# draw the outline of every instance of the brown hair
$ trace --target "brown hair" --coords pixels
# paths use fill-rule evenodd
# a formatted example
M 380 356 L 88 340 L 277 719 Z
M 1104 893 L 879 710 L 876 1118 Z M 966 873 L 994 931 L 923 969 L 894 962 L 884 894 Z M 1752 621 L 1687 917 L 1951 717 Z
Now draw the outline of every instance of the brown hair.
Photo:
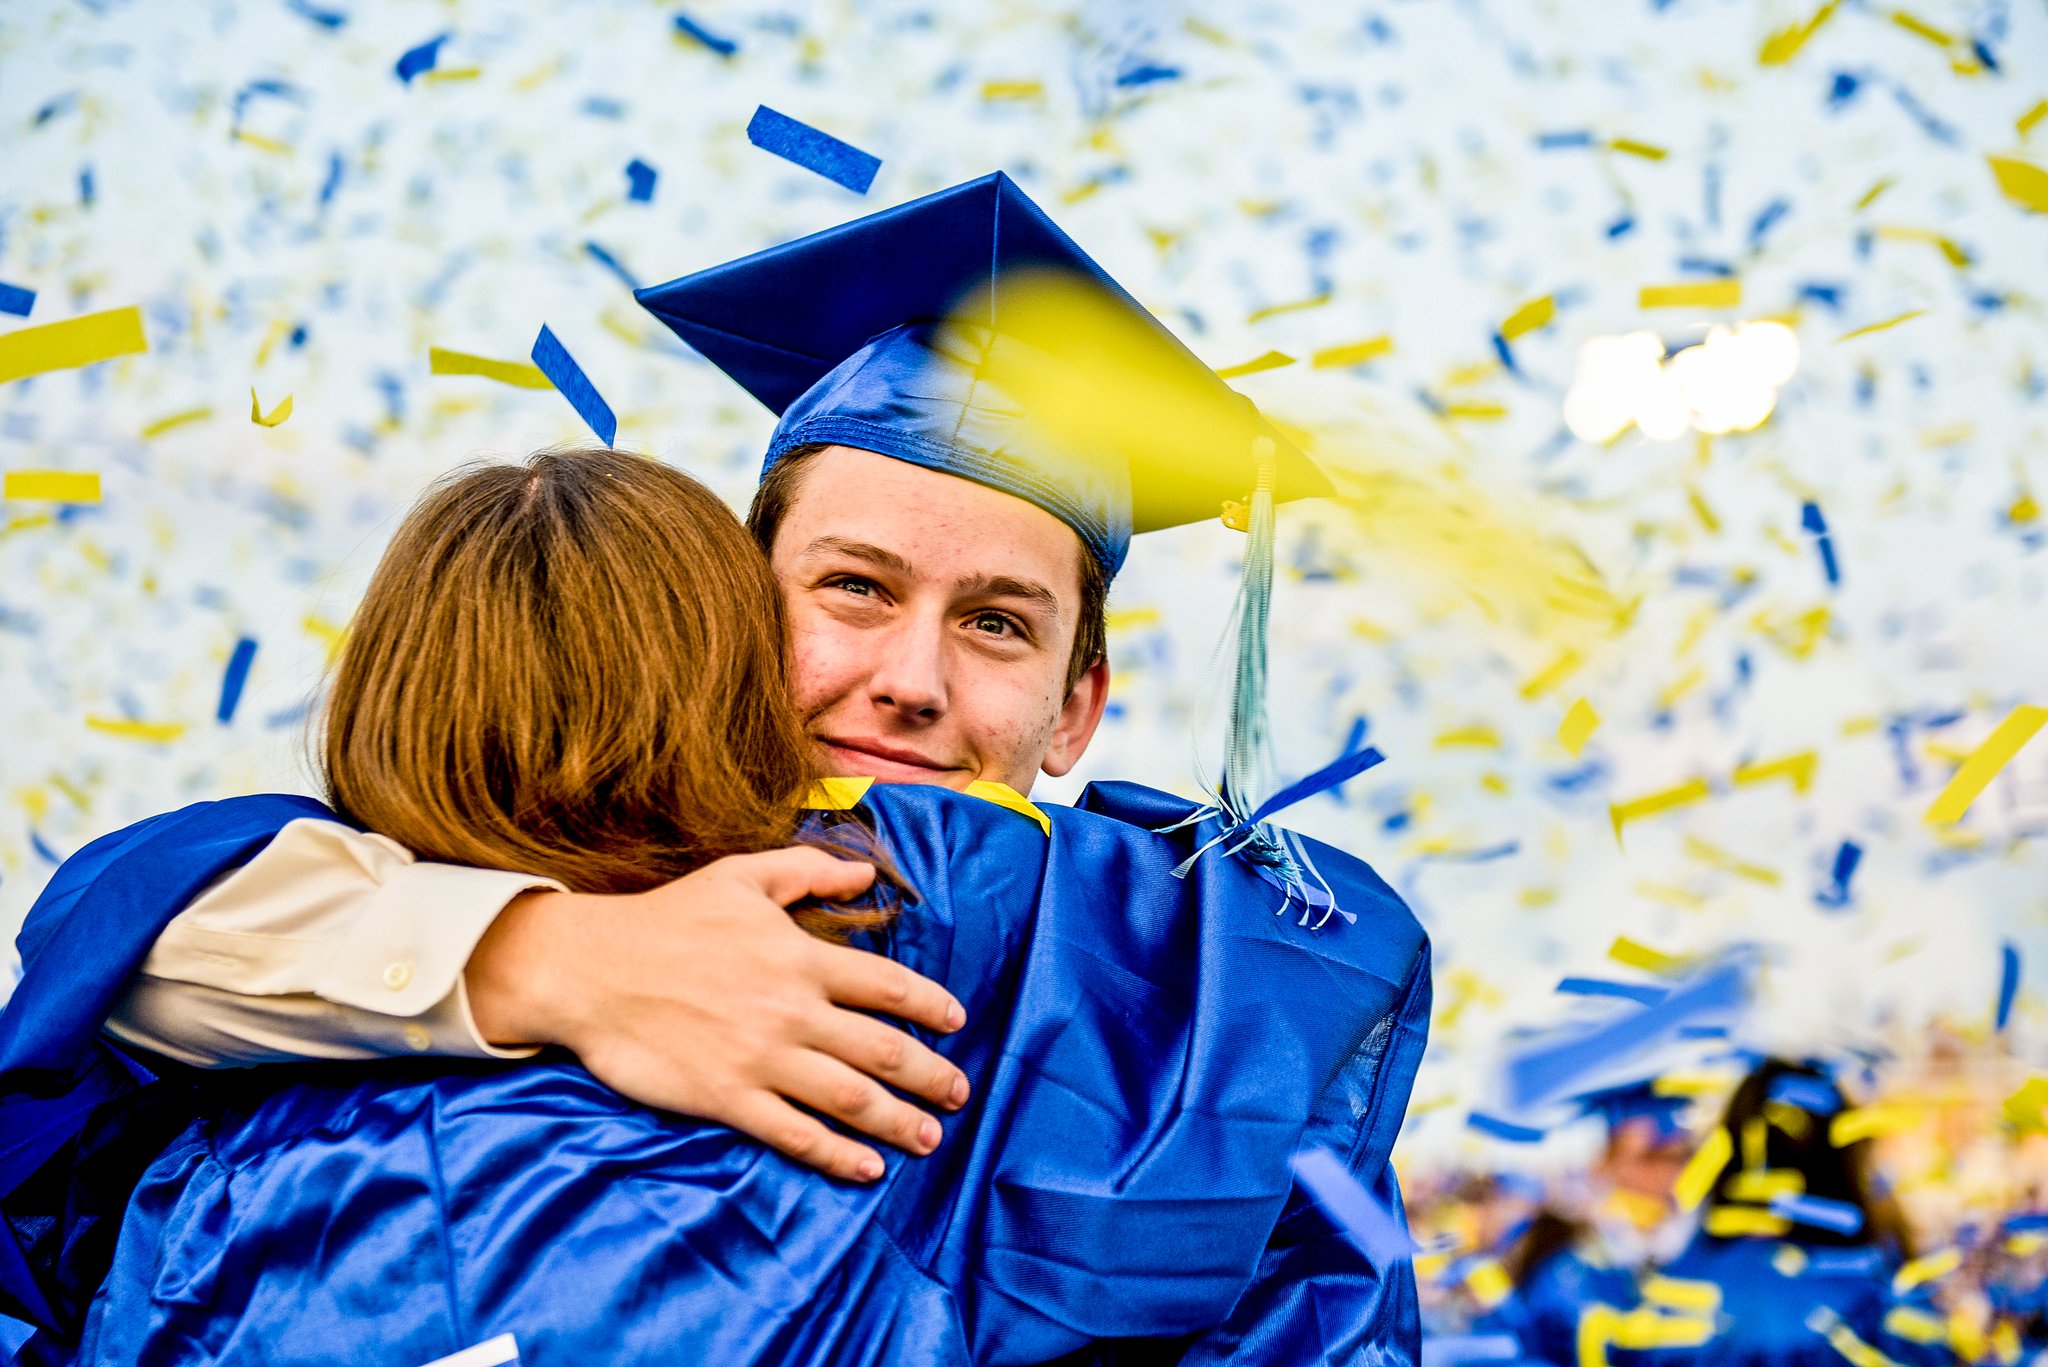
M 1080 549 L 1080 601 L 1076 635 L 1068 666 L 1066 688 L 1070 692 L 1094 662 L 1106 657 L 1106 606 L 1110 581 L 1109 574 L 1083 544 Z M 747 514 L 747 526 L 764 554 L 772 556 L 775 537 L 800 486 L 802 470 L 810 457 L 827 448 L 821 444 L 796 447 L 780 459 L 761 480 Z
M 424 859 L 548 875 L 581 892 L 641 892 L 725 855 L 782 847 L 796 839 L 799 807 L 817 772 L 790 691 L 782 600 L 766 563 L 729 509 L 704 486 L 655 460 L 602 447 L 541 452 L 522 464 L 487 463 L 444 478 L 406 516 L 373 576 L 340 658 L 326 710 L 323 762 L 331 804 L 345 820 L 395 839 Z M 804 928 L 831 936 L 886 919 L 884 913 L 799 911 Z

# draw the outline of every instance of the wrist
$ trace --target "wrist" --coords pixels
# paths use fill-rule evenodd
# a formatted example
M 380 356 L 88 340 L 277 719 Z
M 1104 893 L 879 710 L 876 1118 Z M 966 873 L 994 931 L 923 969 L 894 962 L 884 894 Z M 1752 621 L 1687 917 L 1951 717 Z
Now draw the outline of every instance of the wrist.
M 575 919 L 576 894 L 542 890 L 521 893 L 508 902 L 479 940 L 464 969 L 464 980 L 472 1017 L 479 1035 L 490 1045 L 506 1048 L 568 1044 L 573 1030 L 575 993 L 569 978 L 571 947 L 563 932 L 567 923 Z

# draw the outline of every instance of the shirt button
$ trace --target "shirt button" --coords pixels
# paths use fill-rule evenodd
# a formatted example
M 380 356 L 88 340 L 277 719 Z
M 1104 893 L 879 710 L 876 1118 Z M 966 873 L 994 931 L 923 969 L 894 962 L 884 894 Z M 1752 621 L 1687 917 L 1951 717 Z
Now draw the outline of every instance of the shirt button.
M 394 991 L 402 990 L 410 981 L 412 976 L 412 966 L 404 961 L 396 961 L 388 964 L 383 973 L 383 981 L 387 988 Z
M 423 1027 L 417 1024 L 409 1024 L 403 1028 L 402 1037 L 407 1047 L 415 1052 L 425 1052 L 430 1048 L 432 1041 L 429 1032 Z

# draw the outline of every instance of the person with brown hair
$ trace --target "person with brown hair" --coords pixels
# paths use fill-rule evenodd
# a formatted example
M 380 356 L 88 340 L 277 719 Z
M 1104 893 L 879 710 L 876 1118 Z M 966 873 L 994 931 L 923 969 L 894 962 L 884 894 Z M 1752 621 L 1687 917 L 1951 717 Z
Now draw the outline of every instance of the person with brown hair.
M 323 754 L 332 820 L 449 865 L 509 868 L 580 892 L 630 895 L 719 860 L 807 855 L 831 901 L 794 912 L 816 940 L 857 938 L 964 999 L 972 1021 L 949 1045 L 983 1080 L 938 1157 L 855 1187 L 836 1186 L 721 1128 L 624 1103 L 577 1063 L 270 1069 L 200 1088 L 195 1118 L 142 1173 L 80 1339 L 77 1363 L 419 1362 L 505 1332 L 539 1360 L 776 1362 L 1040 1362 L 1143 1338 L 1192 1362 L 1271 1352 L 1290 1361 L 1397 1335 L 1415 1307 L 1404 1268 L 1371 1264 L 1330 1224 L 1289 1199 L 1289 1157 L 1303 1146 L 1360 1150 L 1364 1171 L 1383 1172 L 1401 1107 L 1359 1113 L 1358 1099 L 1404 1088 L 1421 1047 L 1426 984 L 1385 975 L 1386 941 L 1272 916 L 1280 895 L 1252 863 L 1204 844 L 1187 803 L 1136 790 L 1067 810 L 919 785 L 825 783 L 788 685 L 789 647 L 776 579 L 733 515 L 700 485 L 649 458 L 596 448 L 471 469 L 442 481 L 403 522 L 372 579 L 333 678 Z M 1315 846 L 1331 890 L 1353 916 L 1397 905 L 1368 869 Z

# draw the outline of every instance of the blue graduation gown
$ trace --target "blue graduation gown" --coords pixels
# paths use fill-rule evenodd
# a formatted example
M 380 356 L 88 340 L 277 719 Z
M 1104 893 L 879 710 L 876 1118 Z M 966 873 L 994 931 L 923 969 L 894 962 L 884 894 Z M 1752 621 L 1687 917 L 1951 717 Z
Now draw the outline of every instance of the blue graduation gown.
M 1412 1361 L 1419 1337 L 1411 1269 L 1373 1264 L 1292 1188 L 1286 1159 L 1310 1143 L 1335 1149 L 1398 1215 L 1389 1156 L 1422 1047 L 1429 1001 L 1427 940 L 1368 867 L 1311 843 L 1316 864 L 1347 912 L 1315 932 L 1272 914 L 1280 895 L 1243 859 L 1211 852 L 1180 881 L 1170 871 L 1204 839 L 1202 827 L 1154 833 L 1189 812 L 1187 803 L 1129 785 L 1097 785 L 1076 809 L 1047 808 L 1052 837 L 1018 814 L 940 789 L 875 788 L 862 808 L 920 895 L 876 946 L 949 987 L 968 1007 L 968 1028 L 935 1044 L 977 1083 L 932 1158 L 896 1158 L 882 1183 L 847 1187 L 797 1167 L 728 1130 L 628 1105 L 569 1062 L 518 1066 L 415 1063 L 252 1071 L 240 1096 L 216 1096 L 141 1176 L 78 1357 L 81 1362 L 423 1362 L 506 1331 L 539 1361 L 1119 1361 L 1140 1351 L 1188 1362 L 1341 1360 L 1369 1341 Z
M 1640 1302 L 1636 1278 L 1632 1271 L 1598 1264 L 1568 1247 L 1542 1261 L 1505 1301 L 1478 1321 L 1475 1332 L 1514 1334 L 1523 1361 L 1547 1364 L 1551 1367 L 1579 1367 L 1578 1328 L 1582 1313 L 1593 1304 L 1604 1304 L 1620 1310 L 1631 1310 Z

